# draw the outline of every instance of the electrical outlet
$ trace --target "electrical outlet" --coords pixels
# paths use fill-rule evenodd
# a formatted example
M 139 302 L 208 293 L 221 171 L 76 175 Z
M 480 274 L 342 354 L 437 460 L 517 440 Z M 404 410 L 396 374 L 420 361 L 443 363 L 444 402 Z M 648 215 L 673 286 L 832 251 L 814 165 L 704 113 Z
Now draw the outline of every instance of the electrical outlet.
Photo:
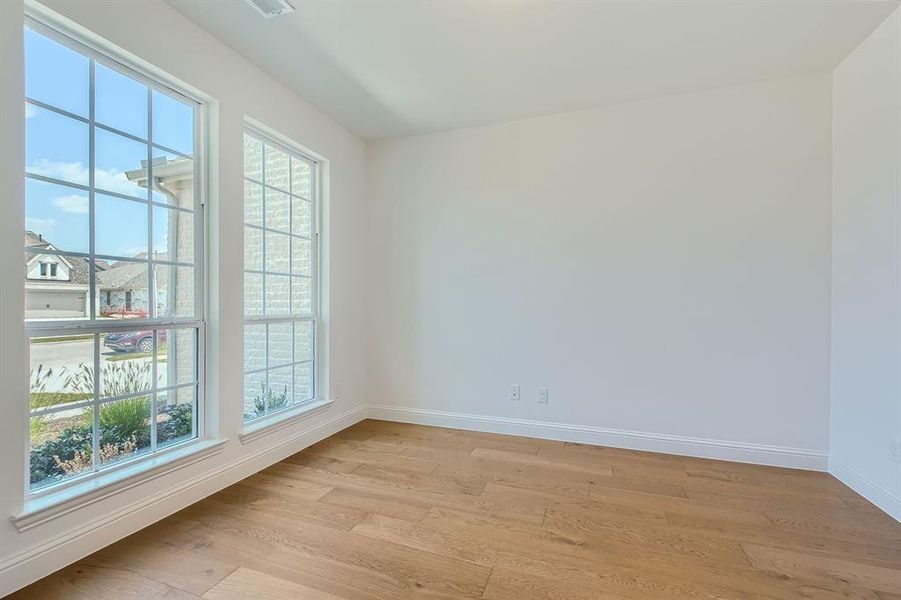
M 511 384 L 510 386 L 509 399 L 515 401 L 519 401 L 521 396 L 520 395 L 520 386 L 517 384 Z
M 548 389 L 540 386 L 537 390 L 537 402 L 540 404 L 548 404 Z
M 890 440 L 889 455 L 889 459 L 895 462 L 901 463 L 901 437 L 897 437 Z

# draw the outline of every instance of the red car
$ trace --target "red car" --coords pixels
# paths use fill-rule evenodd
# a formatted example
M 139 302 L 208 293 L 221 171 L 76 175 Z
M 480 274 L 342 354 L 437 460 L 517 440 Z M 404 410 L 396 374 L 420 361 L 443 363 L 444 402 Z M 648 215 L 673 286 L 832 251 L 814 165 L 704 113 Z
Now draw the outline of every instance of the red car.
M 153 350 L 153 332 L 149 330 L 144 331 L 134 331 L 110 333 L 104 337 L 103 346 L 117 352 L 132 352 L 151 353 Z M 159 330 L 157 334 L 159 342 L 162 343 L 166 341 L 167 334 L 166 330 Z

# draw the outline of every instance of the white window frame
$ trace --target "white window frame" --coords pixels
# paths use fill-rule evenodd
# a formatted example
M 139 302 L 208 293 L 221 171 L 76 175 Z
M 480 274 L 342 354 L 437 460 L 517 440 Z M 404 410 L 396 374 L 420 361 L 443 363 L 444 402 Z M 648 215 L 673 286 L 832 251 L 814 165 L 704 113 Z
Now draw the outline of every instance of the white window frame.
M 321 282 L 321 267 L 322 245 L 321 227 L 323 159 L 295 142 L 245 117 L 243 133 L 263 143 L 262 166 L 262 180 L 257 180 L 243 176 L 243 182 L 249 181 L 267 187 L 265 180 L 265 147 L 270 146 L 287 154 L 289 158 L 297 158 L 311 166 L 310 196 L 312 229 L 311 234 L 311 271 L 312 309 L 310 314 L 296 313 L 276 315 L 244 315 L 244 325 L 266 325 L 276 323 L 313 322 L 313 392 L 310 399 L 301 403 L 290 404 L 283 408 L 265 413 L 255 418 L 243 421 L 242 442 L 254 440 L 261 432 L 278 429 L 280 425 L 329 405 L 330 401 L 320 398 L 323 369 L 323 361 L 320 351 L 322 347 Z M 249 272 L 262 275 L 264 295 L 266 291 L 265 283 L 266 267 L 264 242 L 261 271 L 248 270 L 242 263 L 242 275 Z M 268 389 L 268 372 L 270 368 L 267 363 L 266 368 L 247 371 L 245 367 L 242 371 L 244 377 L 250 373 L 266 372 L 266 385 Z M 267 228 L 242 221 L 242 241 L 247 227 L 263 230 Z M 293 194 L 289 191 L 289 214 L 293 214 Z M 242 386 L 242 412 L 245 399 Z M 264 216 L 266 208 L 264 198 L 262 209 Z M 293 303 L 289 287 L 289 302 Z M 265 344 L 268 352 L 268 332 Z M 288 253 L 293 258 L 293 249 Z M 247 357 L 242 357 L 243 366 Z M 297 235 L 291 232 L 292 239 Z
M 48 512 L 52 506 L 67 504 L 74 498 L 95 495 L 103 487 L 129 487 L 168 464 L 182 464 L 192 456 L 205 455 L 219 450 L 223 441 L 206 439 L 206 399 L 207 231 L 206 198 L 208 187 L 207 142 L 208 102 L 158 70 L 146 68 L 137 61 L 56 20 L 37 6 L 26 9 L 25 27 L 89 58 L 91 66 L 89 73 L 89 114 L 86 118 L 29 98 L 24 99 L 26 103 L 89 125 L 89 185 L 82 185 L 30 173 L 23 174 L 27 178 L 81 190 L 89 195 L 90 253 L 62 252 L 52 248 L 42 249 L 39 253 L 92 259 L 117 258 L 94 253 L 94 133 L 95 127 L 148 145 L 148 179 L 152 177 L 153 147 L 178 156 L 188 157 L 184 153 L 153 142 L 151 97 L 155 90 L 194 107 L 194 153 L 190 157 L 194 162 L 194 262 L 194 317 L 135 318 L 116 323 L 97 319 L 97 300 L 96 278 L 92 272 L 89 281 L 89 314 L 83 319 L 69 321 L 55 320 L 25 320 L 26 351 L 30 351 L 30 338 L 92 334 L 94 341 L 95 397 L 82 403 L 89 406 L 111 403 L 117 398 L 100 398 L 96 379 L 99 369 L 101 335 L 116 331 L 153 330 L 155 340 L 160 330 L 195 328 L 195 371 L 197 375 L 192 437 L 161 449 L 156 448 L 156 401 L 151 401 L 151 451 L 104 466 L 98 466 L 97 410 L 94 419 L 94 466 L 84 473 L 35 489 L 31 489 L 29 421 L 33 413 L 29 406 L 25 426 L 25 510 L 17 519 L 28 526 L 33 514 Z M 148 86 L 148 138 L 143 139 L 94 120 L 94 64 L 101 64 Z M 148 315 L 156 313 L 156 298 L 152 265 L 159 264 L 175 266 L 188 263 L 154 260 L 152 251 L 152 206 L 162 206 L 148 189 Z M 156 360 L 154 356 L 152 396 L 157 393 L 174 390 L 194 384 L 157 386 Z M 106 190 L 97 190 L 103 194 L 130 200 L 129 196 Z

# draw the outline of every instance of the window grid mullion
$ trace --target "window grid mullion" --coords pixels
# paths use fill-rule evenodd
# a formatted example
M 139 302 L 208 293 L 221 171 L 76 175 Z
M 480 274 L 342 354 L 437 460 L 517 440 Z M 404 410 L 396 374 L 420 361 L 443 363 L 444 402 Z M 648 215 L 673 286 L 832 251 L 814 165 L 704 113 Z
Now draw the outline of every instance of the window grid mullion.
M 153 102 L 152 87 L 147 85 L 147 168 L 148 236 L 148 313 L 153 318 L 159 317 L 158 310 L 156 283 L 156 270 L 153 260 L 154 251 L 153 230 L 153 187 L 154 183 L 153 174 Z M 154 453 L 157 449 L 157 397 L 156 388 L 158 384 L 158 366 L 159 330 L 152 330 L 153 348 L 151 359 L 151 385 L 154 391 L 150 395 L 150 451 Z M 167 305 L 169 301 L 168 295 L 172 290 L 167 288 Z
M 97 285 L 95 263 L 93 256 L 96 250 L 96 226 L 95 170 L 96 162 L 95 152 L 96 148 L 95 137 L 95 59 L 89 58 L 89 82 L 88 89 L 89 99 L 88 126 L 89 142 L 88 171 L 89 203 L 89 249 L 91 256 L 88 260 L 89 273 L 88 278 L 88 308 L 90 312 L 88 319 L 93 322 L 97 311 L 96 291 Z M 93 346 L 93 393 L 92 416 L 92 446 L 91 471 L 95 472 L 99 469 L 100 433 L 100 415 L 99 410 L 100 382 L 100 374 L 99 333 L 94 333 L 92 338 Z
M 316 362 L 315 359 L 295 360 L 292 357 L 292 360 L 288 362 L 275 365 L 271 367 L 265 367 L 254 369 L 244 371 L 245 374 L 252 374 L 261 373 L 269 369 L 274 369 L 283 368 L 294 365 L 299 365 L 308 364 Z
M 288 294 L 289 314 L 293 313 L 293 289 L 294 283 L 290 276 L 294 272 L 293 257 L 293 251 L 294 241 L 290 234 L 294 232 L 293 203 L 293 196 L 289 193 L 293 183 L 292 178 L 292 163 L 290 155 L 286 155 L 288 163 L 288 206 L 289 210 L 288 215 L 289 246 L 288 265 L 289 282 L 288 289 Z M 292 336 L 292 358 L 293 356 L 293 334 Z M 293 381 L 293 371 L 292 373 L 292 383 Z M 293 325 L 292 327 L 292 335 L 293 333 Z
M 153 350 L 151 358 L 151 387 L 152 391 L 149 395 L 151 404 L 150 409 L 150 451 L 154 453 L 157 449 L 157 416 L 158 382 L 158 356 L 159 340 L 158 331 L 153 331 Z
M 93 351 L 94 365 L 93 381 L 94 387 L 94 395 L 92 409 L 93 430 L 92 431 L 92 471 L 96 472 L 100 466 L 99 460 L 100 454 L 100 403 L 99 403 L 101 379 L 100 368 L 99 334 L 94 334 L 93 339 L 94 353 Z
M 79 402 L 73 402 L 60 405 L 54 405 L 39 409 L 32 409 L 28 412 L 30 417 L 35 417 L 52 414 L 60 412 L 85 408 L 92 407 L 94 403 L 93 394 L 92 397 Z
M 195 269 L 194 311 L 191 319 L 154 320 L 161 316 L 156 304 L 158 282 L 156 278 L 154 248 L 154 206 L 160 205 L 153 200 L 153 158 L 154 148 L 192 161 L 194 178 L 193 210 L 180 206 L 163 206 L 194 215 L 194 240 L 203 240 L 205 227 L 197 207 L 202 205 L 202 177 L 206 175 L 201 169 L 203 150 L 201 114 L 203 105 L 138 70 L 133 70 L 126 59 L 122 61 L 104 55 L 98 47 L 76 40 L 77 34 L 68 32 L 66 27 L 45 24 L 30 15 L 26 15 L 26 27 L 66 47 L 87 59 L 88 111 L 86 116 L 78 115 L 35 99 L 25 98 L 26 103 L 87 125 L 87 185 L 26 172 L 24 178 L 59 185 L 84 192 L 88 200 L 88 253 L 25 249 L 26 257 L 44 253 L 87 262 L 87 295 L 83 308 L 88 314 L 77 320 L 56 320 L 42 318 L 24 321 L 30 351 L 33 339 L 57 335 L 76 339 L 85 334 L 92 350 L 90 383 L 93 391 L 85 400 L 54 405 L 33 411 L 28 401 L 30 417 L 60 413 L 62 418 L 70 419 L 69 411 L 78 411 L 91 418 L 90 462 L 78 473 L 60 473 L 58 481 L 33 481 L 26 475 L 26 496 L 44 495 L 49 488 L 69 485 L 84 476 L 107 470 L 102 455 L 101 407 L 128 397 L 151 397 L 151 451 L 157 451 L 157 394 L 163 390 L 159 385 L 159 330 L 190 329 L 194 337 L 193 374 L 191 383 L 170 385 L 166 389 L 193 388 L 192 439 L 199 434 L 198 417 L 202 384 L 201 357 L 201 339 L 203 328 L 203 247 L 197 249 L 193 263 L 176 263 L 177 256 L 171 256 L 171 264 Z M 103 359 L 105 332 L 153 330 L 154 347 L 150 360 L 150 390 L 103 399 L 104 367 L 112 365 Z M 98 213 L 97 195 L 101 193 L 147 205 L 147 254 L 144 259 L 132 260 L 125 257 L 101 257 L 96 254 Z M 97 64 L 102 64 L 147 85 L 147 138 L 143 139 L 97 121 Z M 146 145 L 147 198 L 143 199 L 116 192 L 97 189 L 97 129 L 109 132 Z M 97 275 L 97 261 L 102 258 L 144 264 L 147 268 L 147 319 L 117 320 L 100 319 L 99 291 L 101 282 Z M 194 157 L 153 142 L 153 93 L 157 89 L 190 107 L 193 112 Z M 65 384 L 58 392 L 64 394 L 72 393 Z
M 90 119 L 85 117 L 54 106 L 39 100 L 33 99 L 25 95 L 25 101 L 26 103 L 34 106 L 80 122 L 89 125 Z
M 313 360 L 318 357 L 319 325 L 318 317 L 319 311 L 319 260 L 320 242 L 319 203 L 311 201 L 311 237 L 315 241 L 311 241 L 311 257 L 312 263 L 310 271 L 313 277 L 311 284 L 312 301 L 311 310 L 314 316 L 313 327 Z M 310 164 L 310 192 L 311 200 L 318 197 L 319 176 L 320 172 L 319 166 Z M 319 380 L 318 373 L 318 363 L 314 362 L 313 374 L 311 390 L 311 398 L 317 398 Z
M 41 249 L 25 248 L 26 254 L 41 255 L 47 255 L 88 258 L 95 258 L 113 261 L 136 262 L 145 262 L 141 259 L 136 259 L 132 258 L 101 254 L 93 254 L 89 252 L 67 251 L 62 251 L 54 249 Z M 195 267 L 197 263 L 191 262 L 185 262 L 166 260 L 156 260 L 155 263 L 174 266 L 187 267 Z
M 96 162 L 95 151 L 96 147 L 94 122 L 95 116 L 95 60 L 89 59 L 89 101 L 88 130 L 89 134 L 88 177 L 89 212 L 89 249 L 88 266 L 89 272 L 88 281 L 89 293 L 88 306 L 90 313 L 87 318 L 93 322 L 97 311 L 96 300 L 97 291 L 95 261 L 94 257 L 96 250 L 96 214 L 95 181 L 95 170 Z
M 262 208 L 261 221 L 264 227 L 262 242 L 262 299 L 261 311 L 263 315 L 267 314 L 266 306 L 267 292 L 267 276 L 266 271 L 267 245 L 266 241 L 267 235 L 265 228 L 267 224 L 266 195 L 267 197 L 265 184 L 266 176 L 266 144 L 261 144 L 261 178 L 263 185 L 261 188 L 261 200 Z M 265 325 L 265 359 L 266 369 L 263 374 L 264 378 L 264 386 L 261 390 L 263 397 L 264 415 L 269 412 L 269 329 L 269 324 Z
M 33 322 L 29 323 L 26 331 L 27 337 L 32 338 L 59 336 L 71 336 L 142 330 L 166 330 L 184 328 L 202 328 L 203 321 L 191 318 L 193 319 L 174 319 L 162 321 L 154 321 L 134 319 L 122 319 L 106 321 L 98 320 L 91 324 L 66 324 L 50 322 Z
M 294 212 L 293 208 L 294 196 L 290 193 L 293 188 L 293 161 L 291 155 L 287 153 L 288 171 L 288 188 L 289 210 L 288 215 L 289 227 L 288 225 L 289 233 L 293 233 L 294 229 Z M 293 363 L 296 357 L 295 352 L 295 324 L 291 321 L 291 377 L 290 381 L 291 397 L 287 404 L 293 404 L 296 397 L 295 382 L 295 366 Z M 289 236 L 289 257 L 288 255 L 289 274 L 294 273 L 294 255 L 293 250 L 295 242 L 293 236 Z M 288 295 L 289 303 L 289 314 L 293 313 L 293 297 L 294 279 L 289 277 Z
M 244 226 L 250 228 L 262 231 L 267 231 L 280 234 L 289 236 L 296 239 L 301 239 L 309 241 L 313 238 L 295 233 L 292 231 L 287 231 L 264 227 L 260 225 L 256 225 L 251 223 L 243 222 Z M 303 202 L 307 201 L 301 200 Z
M 91 191 L 91 186 L 61 179 L 36 173 L 26 172 L 25 175 L 26 178 L 71 188 L 86 192 Z M 100 193 L 116 198 L 145 204 L 149 201 L 145 198 L 142 198 L 107 189 L 100 188 Z M 155 201 L 151 201 L 154 205 L 184 212 L 195 214 L 196 210 Z
M 99 398 L 96 404 L 100 407 L 120 401 L 155 394 L 162 394 L 197 386 L 199 381 L 195 381 L 190 382 L 164 386 L 163 387 L 153 386 L 143 391 L 126 393 L 118 396 Z M 81 401 L 62 404 L 29 411 L 29 416 L 34 417 L 46 415 L 92 407 L 95 403 L 93 393 L 91 398 Z M 299 361 L 302 362 L 313 362 L 311 361 Z M 250 372 L 263 371 L 260 370 Z
M 317 262 L 318 258 L 319 226 L 315 200 L 307 199 L 293 193 L 295 151 L 275 144 L 271 146 L 285 152 L 288 158 L 288 218 L 289 252 L 287 273 L 270 272 L 267 265 L 267 232 L 271 231 L 268 221 L 267 198 L 270 189 L 276 189 L 280 194 L 284 191 L 268 185 L 266 175 L 266 157 L 270 149 L 270 143 L 245 129 L 245 134 L 258 143 L 261 160 L 261 172 L 258 179 L 245 175 L 244 180 L 260 186 L 262 211 L 261 225 L 244 222 L 244 227 L 261 231 L 262 243 L 261 256 L 262 266 L 261 270 L 249 269 L 245 260 L 245 273 L 259 275 L 262 279 L 263 305 L 259 315 L 245 315 L 245 323 L 265 326 L 265 354 L 262 368 L 245 371 L 245 375 L 263 375 L 264 387 L 263 413 L 253 417 L 262 417 L 270 414 L 268 393 L 271 383 L 270 373 L 275 367 L 270 358 L 271 326 L 276 323 L 291 323 L 291 339 L 290 343 L 291 361 L 286 364 L 279 364 L 277 368 L 290 367 L 292 396 L 286 404 L 293 405 L 298 395 L 296 378 L 300 367 L 313 368 L 313 380 L 310 386 L 310 395 L 315 398 L 317 378 L 316 372 L 318 345 L 318 320 L 315 313 L 318 309 Z M 272 314 L 266 303 L 269 275 L 287 276 L 289 282 L 288 291 L 288 315 Z M 311 360 L 295 361 L 297 349 L 296 328 L 298 323 L 311 323 L 313 328 L 312 355 Z M 294 283 L 304 278 L 310 281 L 312 296 L 311 313 L 295 315 Z M 310 260 L 314 263 L 309 275 L 294 275 L 296 270 L 294 248 L 301 238 L 311 244 Z M 295 202 L 309 202 L 311 206 L 311 237 L 296 235 Z M 311 167 L 311 196 L 316 199 L 318 167 L 317 163 L 297 157 Z

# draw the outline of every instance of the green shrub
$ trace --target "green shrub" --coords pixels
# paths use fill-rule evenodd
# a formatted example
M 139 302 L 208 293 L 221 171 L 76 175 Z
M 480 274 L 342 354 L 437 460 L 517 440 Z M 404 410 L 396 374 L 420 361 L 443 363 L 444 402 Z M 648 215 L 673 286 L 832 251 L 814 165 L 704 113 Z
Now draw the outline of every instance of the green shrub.
M 30 479 L 32 483 L 61 479 L 91 465 L 93 448 L 93 416 L 89 412 L 82 423 L 63 429 L 57 436 L 31 449 L 30 457 Z M 100 406 L 101 460 L 110 460 L 117 456 L 123 456 L 150 445 L 150 400 L 147 395 Z M 52 370 L 40 366 L 31 374 L 31 408 L 35 409 L 94 396 L 94 370 L 92 365 L 80 364 L 77 369 L 56 375 Z M 105 364 L 101 372 L 105 396 L 117 396 L 143 392 L 150 383 L 151 364 L 136 362 Z M 33 439 L 47 433 L 50 425 L 45 419 L 33 419 L 30 431 Z M 65 378 L 62 392 L 47 391 L 48 383 L 53 376 Z
M 193 430 L 193 408 L 191 404 L 179 404 L 169 408 L 161 409 L 160 414 L 166 414 L 169 418 L 158 425 L 158 442 L 161 444 L 189 436 Z
M 258 417 L 278 410 L 288 405 L 288 391 L 287 386 L 284 386 L 281 392 L 277 392 L 271 388 L 267 387 L 266 384 L 261 382 L 260 387 L 260 394 L 255 397 L 254 402 L 254 414 L 250 417 Z M 268 402 L 268 412 L 267 409 L 267 400 Z
M 67 474 L 60 465 L 60 461 L 73 461 L 79 453 L 84 456 L 90 457 L 92 452 L 92 426 L 83 424 L 67 428 L 60 433 L 59 437 L 48 441 L 31 450 L 30 459 L 30 479 L 33 484 L 49 479 L 61 479 Z
M 108 397 L 123 396 L 143 392 L 151 385 L 151 363 L 144 361 L 109 362 L 104 364 L 100 372 L 103 389 L 103 396 Z M 69 373 L 66 382 L 66 388 L 76 393 L 94 394 L 94 369 L 92 365 L 80 364 L 75 371 Z
M 66 428 L 50 439 L 32 448 L 30 455 L 30 479 L 33 484 L 62 479 L 91 465 L 93 448 L 93 413 L 88 412 L 82 421 Z M 141 396 L 101 405 L 99 417 L 100 424 L 99 461 L 113 460 L 150 446 L 151 396 Z M 41 366 L 31 374 L 31 409 L 94 397 L 94 367 L 80 363 L 77 369 L 58 374 Z M 151 364 L 129 361 L 104 365 L 101 373 L 104 395 L 108 397 L 144 392 L 150 383 Z M 158 420 L 157 440 L 161 444 L 189 437 L 193 430 L 193 405 L 179 404 L 171 407 L 160 407 L 160 415 L 168 418 Z M 34 417 L 31 421 L 31 439 L 35 441 L 52 427 L 52 422 Z M 281 407 L 287 403 L 287 387 L 282 395 L 270 393 L 270 407 Z M 47 391 L 48 383 L 53 377 L 65 377 L 63 388 L 65 392 Z
M 150 442 L 150 398 L 146 396 L 122 400 L 100 406 L 100 418 L 101 444 L 111 444 L 118 445 L 133 437 L 138 449 L 148 446 Z M 92 418 L 89 414 L 87 418 Z

